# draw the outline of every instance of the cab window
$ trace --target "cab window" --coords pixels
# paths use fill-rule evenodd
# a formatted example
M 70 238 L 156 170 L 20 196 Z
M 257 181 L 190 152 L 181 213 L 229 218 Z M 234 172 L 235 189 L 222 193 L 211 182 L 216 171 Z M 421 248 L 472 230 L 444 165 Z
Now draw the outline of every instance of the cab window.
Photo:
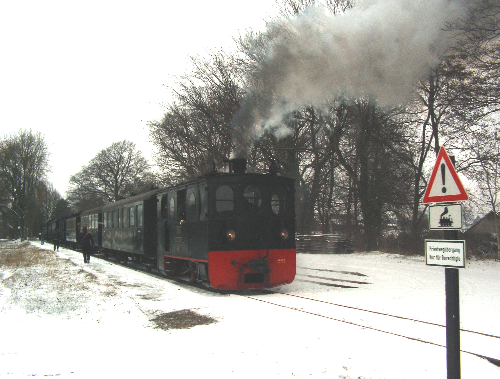
M 208 196 L 207 191 L 205 186 L 200 186 L 199 188 L 200 202 L 200 220 L 206 220 L 208 216 Z
M 169 218 L 168 217 L 169 210 L 168 197 L 166 193 L 161 199 L 161 216 L 165 219 Z
M 243 194 L 245 202 L 246 207 L 251 209 L 255 209 L 260 207 L 262 203 L 262 197 L 260 189 L 256 186 L 250 185 L 245 188 Z
M 216 210 L 219 214 L 223 215 L 230 214 L 234 209 L 234 193 L 231 187 L 227 185 L 223 185 L 218 187 L 216 191 Z
M 271 198 L 271 208 L 273 213 L 277 215 L 284 209 L 284 203 L 283 199 L 281 199 L 279 195 L 275 194 L 273 194 Z
M 177 193 L 177 221 L 179 222 L 185 220 L 186 220 L 186 189 L 182 189 L 184 190 L 178 190 Z
M 198 206 L 197 197 L 197 187 L 196 187 L 194 188 L 193 188 L 188 191 L 187 202 L 187 220 L 194 221 L 198 220 L 199 218 L 199 214 L 197 204 Z
M 170 194 L 169 197 L 169 221 L 172 222 L 175 220 L 175 211 L 176 207 L 174 194 Z

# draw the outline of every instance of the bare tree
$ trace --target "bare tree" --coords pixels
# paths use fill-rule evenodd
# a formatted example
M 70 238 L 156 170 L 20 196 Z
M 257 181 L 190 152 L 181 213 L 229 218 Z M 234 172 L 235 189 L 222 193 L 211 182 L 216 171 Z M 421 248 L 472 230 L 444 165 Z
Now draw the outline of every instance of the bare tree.
M 497 83 L 500 79 L 500 3 L 495 0 L 477 0 L 472 2 L 467 15 L 452 26 L 457 31 L 461 33 L 455 48 L 457 60 L 461 60 L 468 70 L 469 77 L 460 84 L 467 89 L 462 100 L 468 104 L 468 108 L 484 114 L 489 114 L 500 111 L 500 87 Z
M 420 201 L 426 186 L 425 163 L 429 158 L 433 159 L 435 155 L 428 154 L 433 151 L 437 154 L 441 145 L 445 143 L 447 147 L 460 154 L 457 170 L 460 171 L 481 163 L 475 151 L 475 131 L 480 124 L 483 129 L 487 123 L 483 122 L 490 114 L 499 111 L 499 88 L 497 84 L 500 72 L 499 59 L 499 26 L 500 6 L 497 1 L 485 0 L 478 0 L 469 3 L 469 10 L 466 15 L 448 27 L 448 32 L 455 37 L 456 44 L 442 56 L 439 65 L 432 70 L 426 80 L 420 80 L 417 86 L 417 101 L 405 108 L 405 120 L 412 131 L 413 147 L 409 146 L 413 160 L 414 177 L 413 182 L 413 199 L 411 225 L 411 245 L 418 249 L 417 242 L 420 238 L 421 222 L 425 213 Z
M 46 182 L 41 182 L 38 186 L 36 192 L 37 203 L 38 203 L 40 210 L 40 222 L 44 222 L 57 216 L 55 212 L 58 202 L 62 200 L 62 197 L 58 191 L 53 187 L 52 183 Z
M 495 224 L 497 252 L 498 259 L 500 259 L 500 228 L 498 216 L 500 209 L 500 134 L 499 128 L 482 127 L 476 128 L 469 135 L 470 140 L 468 144 L 470 156 L 476 161 L 468 170 L 470 178 L 474 180 L 479 190 L 479 197 L 476 201 L 482 203 L 487 213 L 492 211 Z
M 303 11 L 309 7 L 322 2 L 315 0 L 275 0 L 279 7 L 280 12 L 283 16 L 287 17 L 291 15 L 297 14 Z M 337 14 L 345 12 L 347 9 L 352 8 L 354 4 L 354 0 L 327 0 L 323 2 L 326 7 L 330 10 L 332 14 Z
M 150 190 L 155 183 L 149 164 L 140 151 L 136 151 L 134 142 L 124 141 L 114 143 L 109 147 L 100 151 L 81 171 L 70 177 L 70 187 L 68 191 L 68 199 L 75 209 L 87 209 L 103 205 L 132 195 Z
M 220 162 L 232 153 L 230 123 L 233 115 L 239 107 L 242 91 L 240 87 L 241 79 L 241 69 L 236 58 L 223 52 L 215 52 L 207 59 L 196 57 L 191 58 L 193 68 L 192 72 L 180 78 L 179 87 L 175 92 L 175 101 L 168 105 L 163 120 L 159 122 L 150 122 L 150 134 L 154 143 L 158 150 L 157 160 L 158 166 L 167 168 L 163 175 L 163 183 L 172 184 L 182 180 L 193 178 L 211 170 L 213 160 Z
M 5 137 L 0 143 L 0 185 L 4 197 L 0 206 L 0 216 L 8 221 L 9 228 L 17 232 L 17 237 L 26 238 L 29 230 L 38 229 L 38 225 L 26 221 L 38 219 L 34 216 L 38 209 L 36 199 L 36 191 L 39 184 L 45 177 L 48 170 L 48 150 L 44 139 L 40 133 L 34 133 L 30 130 L 20 130 L 16 133 Z
M 310 6 L 314 5 L 316 2 L 316 0 L 276 0 L 277 5 L 279 6 L 280 12 L 283 16 L 287 17 L 291 15 L 297 14 L 303 11 Z

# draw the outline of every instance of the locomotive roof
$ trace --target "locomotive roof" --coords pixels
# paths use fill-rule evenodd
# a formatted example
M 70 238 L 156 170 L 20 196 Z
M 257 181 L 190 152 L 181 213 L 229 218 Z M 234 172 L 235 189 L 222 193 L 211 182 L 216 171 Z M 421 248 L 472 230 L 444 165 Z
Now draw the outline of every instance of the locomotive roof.
M 255 178 L 269 180 L 269 179 L 277 181 L 287 182 L 291 183 L 295 182 L 295 179 L 283 176 L 274 175 L 267 173 L 241 173 L 241 174 L 222 172 L 223 173 L 216 172 L 218 173 L 211 173 L 206 175 L 206 177 L 227 178 L 227 179 L 232 178 L 236 180 L 244 178 Z
M 189 181 L 183 182 L 179 184 L 168 187 L 165 187 L 159 190 L 158 190 L 157 194 L 163 194 L 170 191 L 182 189 L 194 185 L 208 181 L 214 178 L 231 178 L 236 181 L 243 178 L 274 178 L 278 180 L 284 181 L 295 182 L 295 180 L 291 178 L 280 176 L 273 175 L 266 173 L 247 173 L 249 172 L 241 173 L 217 172 L 210 172 L 194 179 Z

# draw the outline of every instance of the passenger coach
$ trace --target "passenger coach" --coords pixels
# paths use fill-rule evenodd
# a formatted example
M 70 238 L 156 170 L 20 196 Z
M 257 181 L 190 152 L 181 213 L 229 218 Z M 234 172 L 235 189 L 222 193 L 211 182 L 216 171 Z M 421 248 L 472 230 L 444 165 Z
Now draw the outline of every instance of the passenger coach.
M 159 190 L 154 190 L 149 192 L 112 203 L 102 208 L 104 223 L 102 237 L 102 248 L 105 255 L 111 255 L 120 261 L 127 261 L 130 256 L 133 260 L 151 267 L 156 267 L 157 247 L 156 221 L 157 217 L 156 194 Z

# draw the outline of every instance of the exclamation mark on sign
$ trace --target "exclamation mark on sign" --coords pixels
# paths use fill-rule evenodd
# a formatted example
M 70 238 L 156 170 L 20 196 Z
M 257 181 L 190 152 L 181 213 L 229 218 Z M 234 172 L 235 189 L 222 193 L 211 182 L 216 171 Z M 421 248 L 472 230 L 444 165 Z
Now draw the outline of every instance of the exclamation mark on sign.
M 446 166 L 443 162 L 441 165 L 441 173 L 443 186 L 442 189 L 442 193 L 446 193 L 446 189 L 445 184 L 446 183 L 445 178 L 445 172 Z

